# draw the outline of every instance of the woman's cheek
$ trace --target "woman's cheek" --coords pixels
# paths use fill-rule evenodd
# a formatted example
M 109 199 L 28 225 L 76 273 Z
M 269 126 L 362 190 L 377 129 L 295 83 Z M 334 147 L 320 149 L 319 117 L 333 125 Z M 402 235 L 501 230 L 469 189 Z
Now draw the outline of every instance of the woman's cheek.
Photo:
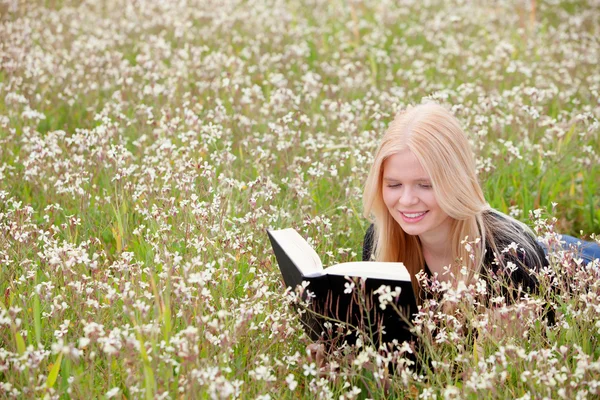
M 388 189 L 384 189 L 383 192 L 383 198 L 384 202 L 388 208 L 393 208 L 393 206 L 396 202 L 397 200 L 396 198 L 397 196 L 394 190 Z
M 389 190 L 384 188 L 382 191 L 382 194 L 383 200 L 386 206 L 389 208 L 390 200 L 390 195 Z

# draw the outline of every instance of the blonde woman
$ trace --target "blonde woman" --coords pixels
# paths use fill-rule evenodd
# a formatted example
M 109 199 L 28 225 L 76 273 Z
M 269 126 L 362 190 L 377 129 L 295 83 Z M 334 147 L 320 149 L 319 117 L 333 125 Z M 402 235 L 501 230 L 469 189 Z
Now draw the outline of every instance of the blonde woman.
M 421 292 L 414 276 L 422 270 L 442 281 L 471 280 L 476 273 L 489 279 L 502 268 L 514 287 L 522 286 L 525 291 L 535 291 L 538 282 L 530 272 L 547 265 L 544 249 L 536 240 L 532 231 L 524 224 L 491 208 L 485 199 L 477 178 L 474 158 L 467 137 L 456 118 L 445 108 L 437 104 L 431 103 L 416 106 L 398 114 L 388 127 L 378 149 L 365 186 L 363 199 L 364 215 L 374 221 L 365 237 L 363 260 L 402 261 L 411 274 L 416 294 Z M 599 252 L 596 244 L 590 251 Z
M 377 150 L 365 187 L 363 199 L 364 215 L 374 222 L 366 232 L 363 249 L 363 260 L 403 262 L 410 272 L 417 297 L 423 298 L 416 276 L 422 270 L 429 276 L 436 275 L 438 280 L 455 283 L 460 279 L 470 280 L 478 273 L 491 283 L 496 273 L 510 278 L 507 284 L 531 292 L 537 290 L 537 280 L 532 272 L 548 264 L 544 250 L 531 230 L 524 224 L 491 208 L 485 199 L 477 178 L 474 157 L 465 134 L 456 118 L 445 108 L 432 102 L 414 107 L 398 114 L 388 127 Z M 315 343 L 306 347 L 309 355 L 320 368 L 326 365 L 324 343 Z M 600 257 L 600 246 L 588 242 L 584 257 Z M 512 297 L 512 290 L 502 290 L 507 297 Z M 570 243 L 577 242 L 575 238 L 563 236 Z M 553 319 L 553 313 L 549 312 L 548 319 Z

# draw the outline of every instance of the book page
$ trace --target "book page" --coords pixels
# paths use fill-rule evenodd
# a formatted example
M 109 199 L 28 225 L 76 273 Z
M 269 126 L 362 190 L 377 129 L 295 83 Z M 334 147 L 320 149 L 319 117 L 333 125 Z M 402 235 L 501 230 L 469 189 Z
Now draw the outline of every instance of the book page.
M 397 262 L 348 262 L 339 264 L 329 267 L 324 270 L 325 274 L 364 278 L 384 279 L 402 281 L 410 281 L 410 275 L 403 263 Z
M 271 232 L 277 241 L 292 261 L 305 277 L 318 276 L 323 275 L 323 268 L 321 260 L 315 251 L 297 231 L 291 228 Z

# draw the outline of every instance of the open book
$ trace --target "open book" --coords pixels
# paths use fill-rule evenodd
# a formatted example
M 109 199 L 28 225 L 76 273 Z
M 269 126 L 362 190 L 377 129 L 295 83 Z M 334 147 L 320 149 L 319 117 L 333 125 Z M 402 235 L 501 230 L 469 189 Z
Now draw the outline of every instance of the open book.
M 311 309 L 303 314 L 303 322 L 309 335 L 314 339 L 333 336 L 333 332 L 329 332 L 325 322 L 329 321 L 334 326 L 340 322 L 359 329 L 371 337 L 376 344 L 381 342 L 413 340 L 406 323 L 417 310 L 416 301 L 409 274 L 403 263 L 373 262 L 347 262 L 324 268 L 320 259 L 315 251 L 296 230 L 289 228 L 281 230 L 267 230 L 285 285 L 294 289 L 304 281 L 310 282 L 304 292 L 304 299 L 308 298 L 306 290 L 310 295 Z M 353 337 L 346 337 L 347 342 L 353 342 Z M 382 308 L 382 298 L 386 304 Z

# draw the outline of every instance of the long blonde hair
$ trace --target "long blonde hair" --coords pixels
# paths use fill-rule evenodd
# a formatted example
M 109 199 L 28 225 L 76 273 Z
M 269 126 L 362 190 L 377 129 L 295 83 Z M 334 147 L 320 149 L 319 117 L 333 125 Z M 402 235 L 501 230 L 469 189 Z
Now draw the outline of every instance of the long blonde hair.
M 452 269 L 455 274 L 464 266 L 469 270 L 468 280 L 480 271 L 484 261 L 486 247 L 490 246 L 494 253 L 499 253 L 493 236 L 512 237 L 528 250 L 530 241 L 523 236 L 531 232 L 525 225 L 502 214 L 505 218 L 490 218 L 496 211 L 491 209 L 485 199 L 477 178 L 474 157 L 466 135 L 455 117 L 446 108 L 434 103 L 419 105 L 399 113 L 390 124 L 380 143 L 367 179 L 363 196 L 363 211 L 366 218 L 374 218 L 374 256 L 377 261 L 402 261 L 412 276 L 415 293 L 421 293 L 415 275 L 424 268 L 425 263 L 419 238 L 405 233 L 389 213 L 382 196 L 383 162 L 392 155 L 406 149 L 412 152 L 430 177 L 435 197 L 442 210 L 452 218 L 451 237 L 452 258 L 455 262 Z M 470 242 L 480 239 L 479 244 L 472 246 L 469 252 L 464 243 L 465 238 Z

